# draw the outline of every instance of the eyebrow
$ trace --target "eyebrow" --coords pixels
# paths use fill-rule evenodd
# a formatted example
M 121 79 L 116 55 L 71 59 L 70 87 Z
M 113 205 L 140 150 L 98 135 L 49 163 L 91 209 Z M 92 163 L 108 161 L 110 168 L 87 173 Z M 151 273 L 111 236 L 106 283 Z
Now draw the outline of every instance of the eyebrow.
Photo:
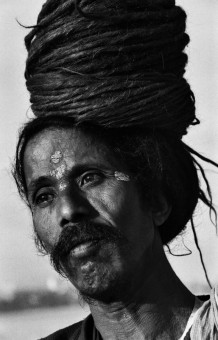
M 35 190 L 43 186 L 47 186 L 53 184 L 50 182 L 53 182 L 53 178 L 49 176 L 41 176 L 35 179 L 31 180 L 30 184 L 27 187 L 27 193 L 29 194 Z
M 100 169 L 103 171 L 110 171 L 112 172 L 116 170 L 112 166 L 109 170 L 109 165 L 105 166 L 107 165 L 100 163 L 88 163 L 84 164 L 76 165 L 73 169 L 69 170 L 68 176 L 67 174 L 68 179 L 73 179 L 80 175 L 89 169 Z M 39 188 L 43 186 L 48 186 L 53 184 L 54 185 L 57 180 L 53 177 L 53 176 L 50 175 L 46 176 L 41 176 L 37 178 L 33 179 L 32 179 L 27 187 L 27 191 L 28 195 Z

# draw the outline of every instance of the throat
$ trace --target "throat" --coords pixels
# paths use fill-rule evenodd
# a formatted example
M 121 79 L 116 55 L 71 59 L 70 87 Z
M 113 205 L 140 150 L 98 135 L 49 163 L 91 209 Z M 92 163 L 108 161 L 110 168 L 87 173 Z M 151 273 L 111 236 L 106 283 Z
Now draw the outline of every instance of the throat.
M 194 306 L 195 298 L 182 283 L 174 273 L 168 262 L 161 261 L 161 266 L 157 264 L 154 270 L 147 276 L 145 275 L 141 281 L 141 285 L 137 283 L 134 289 L 129 289 L 125 299 L 116 302 L 104 303 L 97 301 L 90 305 L 91 312 L 95 322 L 96 327 L 104 340 L 131 340 L 135 339 L 139 340 L 150 339 L 163 340 L 171 340 L 179 339 L 183 333 Z
M 131 340 L 136 339 L 140 340 L 149 339 L 160 339 L 171 340 L 179 339 L 183 333 L 192 310 L 192 308 L 171 309 L 166 305 L 153 305 L 147 304 L 142 305 L 132 304 L 128 306 L 114 306 L 109 312 L 107 309 L 99 311 L 95 306 L 91 306 L 91 312 L 95 321 L 95 325 L 104 340 Z

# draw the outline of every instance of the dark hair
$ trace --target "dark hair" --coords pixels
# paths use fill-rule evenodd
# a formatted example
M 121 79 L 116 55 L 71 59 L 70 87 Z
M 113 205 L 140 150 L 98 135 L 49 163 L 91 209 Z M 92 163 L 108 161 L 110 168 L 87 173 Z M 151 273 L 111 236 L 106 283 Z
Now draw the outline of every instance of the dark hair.
M 74 117 L 75 121 L 82 122 L 90 121 L 94 124 L 112 128 L 142 127 L 149 129 L 163 129 L 180 138 L 185 134 L 189 125 L 198 123 L 195 114 L 195 105 L 194 96 L 187 81 L 183 77 L 188 56 L 183 51 L 189 40 L 189 36 L 185 33 L 186 19 L 186 13 L 179 7 L 175 5 L 175 0 L 55 0 L 48 0 L 44 5 L 39 15 L 37 24 L 26 37 L 25 41 L 28 52 L 25 75 L 27 87 L 30 93 L 31 108 L 36 116 L 42 116 L 55 114 Z
M 202 200 L 213 210 L 212 202 L 201 190 L 196 168 L 196 161 L 186 147 L 184 143 L 173 136 L 167 135 L 161 132 L 156 132 L 143 129 L 107 129 L 91 124 L 75 124 L 74 118 L 70 117 L 63 117 L 54 115 L 54 116 L 36 118 L 26 124 L 21 131 L 17 147 L 15 164 L 14 169 L 14 175 L 20 195 L 28 203 L 26 196 L 26 186 L 24 170 L 24 154 L 27 143 L 36 135 L 43 130 L 54 127 L 59 128 L 78 128 L 100 140 L 107 144 L 118 158 L 122 160 L 137 182 L 144 197 L 151 200 L 157 189 L 161 189 L 169 201 L 172 205 L 172 211 L 167 221 L 160 228 L 160 233 L 162 241 L 165 245 L 169 242 L 184 229 L 188 221 L 192 218 L 198 199 Z

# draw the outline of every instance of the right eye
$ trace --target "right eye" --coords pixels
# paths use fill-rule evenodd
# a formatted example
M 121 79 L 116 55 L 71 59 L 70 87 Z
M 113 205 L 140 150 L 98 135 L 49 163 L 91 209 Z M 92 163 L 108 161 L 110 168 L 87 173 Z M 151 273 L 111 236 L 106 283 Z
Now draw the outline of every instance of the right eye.
M 42 207 L 42 208 L 47 206 L 51 204 L 52 204 L 54 198 L 54 194 L 50 192 L 40 192 L 42 193 L 38 192 L 34 200 L 34 204 L 37 206 Z

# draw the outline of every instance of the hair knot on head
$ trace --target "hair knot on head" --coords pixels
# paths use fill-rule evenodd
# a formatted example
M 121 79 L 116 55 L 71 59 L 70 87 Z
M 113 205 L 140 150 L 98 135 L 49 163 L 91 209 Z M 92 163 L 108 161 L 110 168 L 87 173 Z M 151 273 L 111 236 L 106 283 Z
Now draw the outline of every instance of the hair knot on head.
M 80 0 L 74 1 L 70 0 L 54 1 L 48 0 L 43 7 L 38 19 L 38 26 L 32 30 L 26 38 L 26 44 L 28 51 L 26 70 L 27 86 L 31 95 L 32 110 L 36 116 L 56 114 L 71 116 L 79 123 L 88 121 L 106 128 L 130 127 L 139 126 L 148 129 L 159 129 L 170 133 L 180 138 L 186 133 L 189 124 L 196 124 L 194 96 L 187 81 L 183 78 L 187 57 L 183 50 L 190 40 L 185 31 L 186 14 L 180 7 L 175 6 L 175 0 Z

